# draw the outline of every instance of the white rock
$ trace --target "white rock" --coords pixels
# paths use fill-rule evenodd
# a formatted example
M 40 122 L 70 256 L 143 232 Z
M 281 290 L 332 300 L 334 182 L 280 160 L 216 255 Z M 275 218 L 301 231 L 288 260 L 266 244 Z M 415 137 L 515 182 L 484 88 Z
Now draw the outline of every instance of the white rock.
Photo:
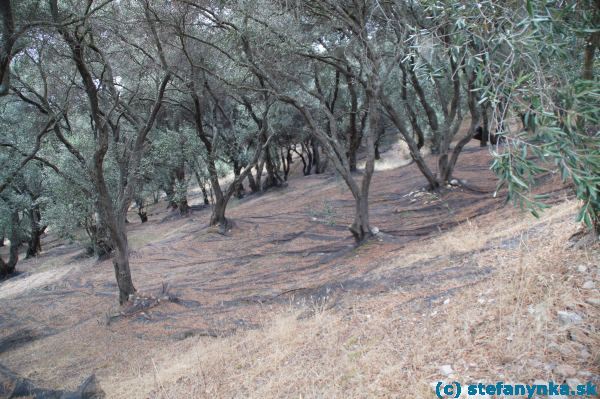
M 562 325 L 576 324 L 580 324 L 583 320 L 581 316 L 576 313 L 567 311 L 558 311 L 558 315 L 559 321 Z
M 585 302 L 591 305 L 598 306 L 600 306 L 600 298 L 587 298 L 586 297 Z
M 371 230 L 372 233 L 376 235 L 377 234 L 380 232 L 379 228 L 375 227 L 372 227 Z
M 554 371 L 557 374 L 564 377 L 570 377 L 576 375 L 577 371 L 576 369 L 569 365 L 565 364 L 561 364 L 556 367 Z
M 455 179 L 452 179 L 450 182 L 450 184 L 454 186 L 458 186 L 460 184 L 459 180 Z
M 445 305 L 449 304 L 450 303 L 450 299 L 448 298 L 444 300 L 443 303 Z
M 583 273 L 587 272 L 587 267 L 584 265 L 579 265 L 577 268 L 578 272 Z
M 441 373 L 446 376 L 450 376 L 454 372 L 451 366 L 452 365 L 443 365 L 439 367 L 440 374 Z
M 595 287 L 595 283 L 593 281 L 589 280 L 590 281 L 586 281 L 582 286 L 583 289 L 594 289 Z

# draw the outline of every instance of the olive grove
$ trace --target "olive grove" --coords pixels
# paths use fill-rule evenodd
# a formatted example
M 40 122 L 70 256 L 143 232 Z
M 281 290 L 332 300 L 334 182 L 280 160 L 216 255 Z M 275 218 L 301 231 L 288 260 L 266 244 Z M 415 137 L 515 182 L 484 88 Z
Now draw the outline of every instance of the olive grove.
M 172 0 L 0 0 L 1 33 L 0 62 L 0 236 L 11 244 L 0 260 L 0 278 L 15 272 L 21 246 L 31 258 L 43 251 L 41 239 L 46 230 L 86 246 L 95 255 L 112 257 L 121 304 L 137 292 L 129 266 L 128 215 L 134 208 L 143 223 L 148 220 L 147 207 L 163 200 L 183 218 L 189 214 L 188 190 L 197 185 L 211 213 L 205 223 L 226 232 L 233 224 L 225 215 L 230 199 L 285 186 L 295 162 L 304 174 L 337 173 L 354 199 L 354 217 L 349 229 L 357 245 L 374 235 L 369 220 L 369 193 L 381 142 L 398 138 L 405 143 L 428 191 L 445 190 L 462 150 L 479 129 L 483 146 L 496 134 L 506 144 L 493 146 L 494 167 L 511 200 L 534 209 L 537 203 L 526 195 L 536 175 L 546 168 L 537 161 L 551 158 L 583 202 L 580 219 L 597 231 L 600 205 L 598 190 L 600 177 L 598 79 L 594 69 L 598 55 L 600 6 L 597 1 L 541 2 L 359 0 L 253 1 Z

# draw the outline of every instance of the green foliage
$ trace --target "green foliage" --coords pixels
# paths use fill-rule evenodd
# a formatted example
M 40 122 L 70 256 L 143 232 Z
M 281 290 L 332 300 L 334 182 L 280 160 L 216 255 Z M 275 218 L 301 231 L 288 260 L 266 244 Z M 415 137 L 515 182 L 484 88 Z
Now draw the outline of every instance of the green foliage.
M 516 133 L 506 132 L 510 145 L 495 154 L 496 158 L 492 167 L 500 179 L 499 185 L 508 187 L 508 200 L 530 211 L 537 216 L 539 210 L 544 208 L 542 198 L 530 195 L 530 189 L 539 175 L 551 171 L 559 173 L 563 181 L 571 185 L 577 197 L 583 203 L 576 219 L 597 232 L 600 232 L 600 201 L 598 193 L 600 186 L 600 85 L 597 78 L 588 82 L 580 79 L 582 67 L 582 51 L 587 35 L 598 30 L 594 22 L 600 12 L 591 1 L 566 4 L 528 0 L 526 4 L 527 13 L 517 23 L 519 32 L 508 39 L 514 46 L 509 56 L 525 54 L 522 70 L 527 68 L 533 72 L 515 74 L 515 68 L 499 68 L 499 73 L 493 83 L 506 94 L 514 98 L 513 109 L 524 113 L 524 124 L 528 131 Z
M 25 196 L 16 194 L 11 194 L 9 195 L 4 195 L 0 197 L 0 238 L 6 238 L 10 237 L 13 230 L 17 230 L 17 235 L 22 240 L 26 237 L 26 233 L 28 224 L 24 221 L 22 217 L 19 217 L 19 223 L 14 225 L 12 216 L 15 212 L 21 216 L 23 211 L 27 208 L 28 200 Z
M 42 222 L 50 227 L 52 232 L 63 238 L 73 241 L 83 240 L 86 244 L 89 238 L 85 234 L 85 228 L 91 226 L 94 222 L 94 198 L 91 198 L 75 186 L 66 182 L 59 177 L 51 173 L 48 173 L 44 201 L 47 205 L 42 213 Z
M 482 109 L 495 110 L 504 102 L 511 108 L 492 115 L 490 119 L 509 120 L 518 112 L 524 113 L 528 132 L 504 131 L 510 144 L 497 153 L 493 166 L 510 201 L 537 214 L 544 204 L 529 191 L 541 175 L 555 170 L 572 185 L 582 204 L 579 220 L 597 228 L 599 203 L 598 83 L 578 81 L 585 38 L 598 31 L 598 14 L 592 0 L 572 2 L 531 0 L 524 2 L 425 0 L 419 2 L 343 3 L 328 1 L 281 3 L 260 0 L 251 2 L 208 2 L 201 7 L 169 2 L 107 2 L 87 16 L 81 2 L 58 2 L 61 18 L 76 18 L 85 61 L 96 86 L 103 117 L 111 124 L 108 151 L 102 162 L 104 177 L 114 206 L 122 199 L 123 187 L 135 187 L 135 198 L 141 201 L 164 190 L 174 202 L 184 201 L 191 176 L 208 183 L 208 160 L 213 161 L 221 179 L 248 165 L 260 143 L 273 134 L 268 150 L 274 168 L 279 167 L 280 148 L 302 143 L 315 134 L 298 111 L 288 105 L 293 102 L 303 105 L 323 133 L 319 140 L 329 156 L 345 157 L 354 121 L 360 136 L 367 131 L 368 104 L 365 83 L 378 74 L 385 94 L 397 107 L 399 119 L 415 137 L 422 133 L 426 142 L 436 142 L 455 134 L 474 96 Z M 30 19 L 41 23 L 21 36 L 11 66 L 13 90 L 0 100 L 0 127 L 3 131 L 0 155 L 0 183 L 10 181 L 0 202 L 0 235 L 12 229 L 11 211 L 20 213 L 18 230 L 28 233 L 28 210 L 39 205 L 44 225 L 65 238 L 76 239 L 95 222 L 98 188 L 90 171 L 98 145 L 98 130 L 86 92 L 66 42 L 49 14 L 48 2 L 30 0 L 14 3 L 17 28 Z M 149 133 L 139 166 L 132 170 L 132 150 L 140 122 L 146 119 L 166 65 L 172 74 L 161 109 Z M 54 115 L 58 129 L 48 128 L 39 144 L 38 159 L 21 169 L 19 164 L 36 145 L 36 138 Z M 331 222 L 335 209 L 325 202 L 319 216 Z M 149 11 L 159 40 L 155 41 L 145 11 Z M 456 100 L 459 115 L 447 117 Z M 198 110 L 190 95 L 192 85 L 198 98 Z M 163 47 L 165 63 L 159 58 L 158 47 Z M 456 76 L 461 90 L 453 90 Z M 65 141 L 77 150 L 82 162 Z M 64 27 L 75 29 L 71 22 Z
M 588 228 L 598 230 L 600 226 L 600 198 L 598 193 L 600 185 L 600 132 L 598 128 L 600 121 L 600 86 L 597 82 L 585 81 L 578 81 L 556 94 L 556 106 L 560 111 L 555 113 L 543 112 L 530 124 L 535 128 L 534 144 L 523 140 L 511 140 L 512 146 L 497 155 L 492 168 L 500 178 L 500 186 L 504 185 L 508 186 L 508 199 L 519 205 L 528 209 L 536 216 L 544 206 L 539 197 L 531 197 L 527 195 L 534 183 L 535 177 L 550 170 L 549 163 L 555 166 L 563 181 L 571 183 L 578 199 L 583 202 L 577 220 L 584 223 Z M 546 161 L 546 165 L 540 165 L 540 161 Z

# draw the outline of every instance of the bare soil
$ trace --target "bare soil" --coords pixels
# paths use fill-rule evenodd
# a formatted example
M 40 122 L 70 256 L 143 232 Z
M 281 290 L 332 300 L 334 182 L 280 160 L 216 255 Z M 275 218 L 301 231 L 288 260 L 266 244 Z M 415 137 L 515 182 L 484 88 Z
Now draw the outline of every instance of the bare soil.
M 485 267 L 471 263 L 463 253 L 441 253 L 432 257 L 420 254 L 419 241 L 432 240 L 460 224 L 504 207 L 503 195 L 494 196 L 496 181 L 490 169 L 490 152 L 474 143 L 467 147 L 458 162 L 455 177 L 465 183 L 459 187 L 448 187 L 438 194 L 422 190 L 426 183 L 414 164 L 395 169 L 378 171 L 373 178 L 370 200 L 371 224 L 381 231 L 374 240 L 356 249 L 347 227 L 352 222 L 354 201 L 342 181 L 331 174 L 291 177 L 287 187 L 232 201 L 226 214 L 235 224 L 225 235 L 207 225 L 210 209 L 204 208 L 183 219 L 167 211 L 163 202 L 151 208 L 149 223 L 140 224 L 135 213 L 130 214 L 129 236 L 132 249 L 131 264 L 134 282 L 141 296 L 152 299 L 134 308 L 119 308 L 113 268 L 110 260 L 100 262 L 84 257 L 80 246 L 45 237 L 44 252 L 38 259 L 21 261 L 17 267 L 23 274 L 0 284 L 0 343 L 7 340 L 13 344 L 0 348 L 0 363 L 14 372 L 50 389 L 74 389 L 90 374 L 95 373 L 103 387 L 117 382 L 120 378 L 153 369 L 153 358 L 180 347 L 178 341 L 192 336 L 221 337 L 261 328 L 265 322 L 265 314 L 276 313 L 292 306 L 302 310 L 300 318 L 310 318 L 319 306 L 330 308 L 346 306 L 358 297 L 369 298 L 400 291 L 407 306 L 422 306 L 423 300 L 434 302 L 444 295 L 487 279 L 494 271 L 493 265 Z M 564 201 L 568 192 L 550 175 L 541 182 L 539 193 L 551 193 L 552 202 Z M 398 259 L 420 258 L 424 260 L 399 268 Z

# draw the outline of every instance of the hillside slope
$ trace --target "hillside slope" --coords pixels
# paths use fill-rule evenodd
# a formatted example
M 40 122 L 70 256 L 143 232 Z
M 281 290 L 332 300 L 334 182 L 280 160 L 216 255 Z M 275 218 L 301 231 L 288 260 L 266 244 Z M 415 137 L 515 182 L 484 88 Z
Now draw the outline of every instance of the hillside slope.
M 262 309 L 263 328 L 220 339 L 202 338 L 190 339 L 155 358 L 152 368 L 126 382 L 114 381 L 114 397 L 148 397 L 145 390 L 152 387 L 151 398 L 272 397 L 344 398 L 355 397 L 435 398 L 433 387 L 440 380 L 468 383 L 529 383 L 566 382 L 571 386 L 588 383 L 600 384 L 600 296 L 597 289 L 588 289 L 591 281 L 597 288 L 600 275 L 600 247 L 576 249 L 567 241 L 575 229 L 572 222 L 577 206 L 572 201 L 551 208 L 540 220 L 533 220 L 513 210 L 503 210 L 475 219 L 436 237 L 405 248 L 374 273 L 373 279 L 381 280 L 382 292 L 347 296 L 342 299 L 329 297 L 310 303 L 305 310 L 292 305 L 274 314 L 268 309 Z M 400 277 L 393 288 L 384 288 L 391 278 Z
M 94 372 L 109 397 L 201 397 L 327 397 L 366 396 L 431 397 L 429 383 L 439 377 L 438 366 L 451 364 L 456 377 L 487 380 L 558 377 L 556 366 L 572 365 L 564 377 L 586 380 L 598 374 L 598 313 L 596 289 L 581 290 L 584 283 L 598 281 L 598 248 L 569 249 L 568 238 L 577 228 L 572 219 L 577 205 L 567 201 L 565 192 L 551 176 L 539 187 L 558 205 L 538 220 L 503 205 L 503 197 L 493 198 L 495 181 L 489 170 L 489 151 L 472 146 L 460 158 L 456 176 L 466 182 L 466 187 L 454 187 L 435 195 L 421 190 L 425 183 L 414 165 L 376 172 L 371 188 L 372 225 L 381 230 L 376 239 L 356 250 L 348 231 L 354 203 L 342 182 L 331 175 L 292 178 L 288 187 L 233 202 L 227 214 L 236 225 L 224 235 L 206 225 L 210 210 L 201 210 L 184 219 L 167 212 L 162 203 L 151 211 L 150 222 L 140 225 L 131 214 L 132 271 L 135 284 L 147 301 L 125 310 L 116 307 L 116 287 L 111 261 L 98 262 L 82 257 L 78 246 L 52 241 L 41 258 L 20 262 L 23 275 L 0 284 L 0 343 L 27 336 L 15 345 L 0 345 L 0 364 L 46 388 L 74 388 Z M 576 311 L 585 321 L 575 326 L 559 326 L 556 315 L 557 310 Z

